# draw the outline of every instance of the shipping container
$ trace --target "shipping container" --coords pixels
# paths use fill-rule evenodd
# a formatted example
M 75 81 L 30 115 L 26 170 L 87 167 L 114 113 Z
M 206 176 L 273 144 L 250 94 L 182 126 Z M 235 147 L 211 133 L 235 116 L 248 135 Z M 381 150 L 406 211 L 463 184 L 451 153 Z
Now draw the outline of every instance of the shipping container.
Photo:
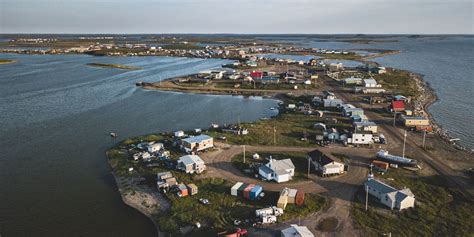
M 248 185 L 249 184 L 243 183 L 237 190 L 237 196 L 243 196 L 243 192 Z
M 286 195 L 282 195 L 284 196 L 280 196 L 277 202 L 277 206 L 278 208 L 282 208 L 284 210 L 286 207 L 288 203 L 288 196 Z
M 375 160 L 373 162 L 372 160 L 372 165 L 377 168 L 383 171 L 387 171 L 389 167 L 389 163 L 381 161 Z
M 255 200 L 258 199 L 259 196 L 263 189 L 261 186 L 257 185 L 255 185 L 253 189 L 250 192 L 250 196 L 249 196 L 251 200 Z
M 250 184 L 244 189 L 243 193 L 243 197 L 247 199 L 250 199 L 250 191 L 254 188 L 255 184 Z
M 289 189 L 288 194 L 288 202 L 289 204 L 293 204 L 295 203 L 296 193 L 297 195 L 297 190 L 295 189 Z
M 300 191 L 302 190 L 298 191 L 295 199 L 295 204 L 298 205 L 303 205 L 304 203 L 305 194 L 304 191 Z
M 241 182 L 237 182 L 231 189 L 231 195 L 234 196 L 238 196 L 238 189 L 244 184 Z

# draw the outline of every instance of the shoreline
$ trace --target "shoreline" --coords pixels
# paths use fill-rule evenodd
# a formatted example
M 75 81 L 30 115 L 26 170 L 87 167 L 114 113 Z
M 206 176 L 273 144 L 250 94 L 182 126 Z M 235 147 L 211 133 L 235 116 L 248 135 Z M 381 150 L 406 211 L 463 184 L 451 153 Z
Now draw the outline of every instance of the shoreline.
M 164 234 L 160 229 L 157 223 L 153 218 L 153 215 L 161 213 L 159 211 L 154 213 L 148 212 L 146 208 L 142 207 L 142 202 L 137 202 L 140 200 L 132 200 L 129 196 L 125 191 L 126 187 L 125 188 L 121 181 L 126 180 L 130 183 L 130 178 L 118 176 L 113 169 L 108 161 L 109 157 L 106 151 L 106 156 L 108 165 L 111 170 L 110 174 L 111 173 L 117 186 L 117 190 L 120 194 L 122 200 L 124 204 L 130 207 L 139 212 L 148 218 L 152 223 L 155 228 L 158 237 L 166 236 Z M 156 197 L 154 201 L 158 203 L 160 209 L 164 209 L 169 208 L 169 203 L 166 203 L 163 197 L 159 198 Z M 134 189 L 134 193 L 139 192 L 139 195 L 143 196 L 144 195 L 149 195 L 153 198 L 153 195 L 142 190 Z M 137 186 L 131 186 L 136 187 Z M 157 194 L 160 195 L 162 194 Z
M 454 143 L 449 140 L 455 138 L 445 129 L 444 129 L 442 125 L 437 122 L 433 115 L 429 110 L 429 107 L 438 101 L 439 99 L 436 92 L 426 80 L 424 80 L 424 76 L 418 73 L 411 72 L 407 71 L 410 75 L 416 82 L 418 89 L 421 93 L 421 99 L 417 98 L 416 100 L 422 107 L 423 112 L 425 113 L 431 122 L 433 127 L 433 132 L 442 140 L 456 149 L 472 154 L 472 150 L 460 144 Z

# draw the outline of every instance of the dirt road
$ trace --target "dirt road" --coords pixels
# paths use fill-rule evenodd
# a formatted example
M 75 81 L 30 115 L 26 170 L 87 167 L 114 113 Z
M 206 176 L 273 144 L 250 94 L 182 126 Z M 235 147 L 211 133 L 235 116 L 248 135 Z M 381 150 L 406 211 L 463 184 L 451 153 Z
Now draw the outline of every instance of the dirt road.
M 282 223 L 271 227 L 273 229 L 287 228 L 289 223 L 300 223 L 307 226 L 317 236 L 353 236 L 358 234 L 353 225 L 350 215 L 350 211 L 354 194 L 357 189 L 361 186 L 366 179 L 368 170 L 367 166 L 376 150 L 363 148 L 352 148 L 336 146 L 332 147 L 318 147 L 321 151 L 345 154 L 349 157 L 348 162 L 350 169 L 348 173 L 336 177 L 322 178 L 314 174 L 310 174 L 310 180 L 297 182 L 277 184 L 279 183 L 268 182 L 243 176 L 241 172 L 234 167 L 231 162 L 232 157 L 243 152 L 243 146 L 238 146 L 219 143 L 215 145 L 219 150 L 202 155 L 203 160 L 207 163 L 208 171 L 205 177 L 218 177 L 223 178 L 232 182 L 240 182 L 255 183 L 260 185 L 266 190 L 279 191 L 284 187 L 294 188 L 299 190 L 303 190 L 308 193 L 318 193 L 329 198 L 329 207 L 323 212 L 317 215 L 313 215 L 302 220 L 294 220 Z M 249 155 L 255 152 L 306 152 L 316 149 L 305 147 L 285 147 L 263 146 L 251 146 L 245 145 L 246 151 Z M 316 227 L 320 221 L 328 217 L 332 217 L 338 219 L 338 227 L 332 232 L 322 232 L 316 229 Z

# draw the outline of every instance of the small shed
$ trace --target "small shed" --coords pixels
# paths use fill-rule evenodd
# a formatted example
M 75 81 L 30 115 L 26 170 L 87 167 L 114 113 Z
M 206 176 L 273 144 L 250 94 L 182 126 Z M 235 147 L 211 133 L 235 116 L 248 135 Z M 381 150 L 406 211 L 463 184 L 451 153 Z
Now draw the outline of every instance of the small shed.
M 231 189 L 231 195 L 234 196 L 238 196 L 238 189 L 244 184 L 241 182 L 237 182 Z
M 181 184 L 180 183 L 177 187 L 178 191 L 177 194 L 179 197 L 183 197 L 188 196 L 188 190 L 186 186 L 187 185 Z
M 195 184 L 191 183 L 187 185 L 188 191 L 188 192 L 190 195 L 194 195 L 198 193 L 198 188 Z
M 294 189 L 289 189 L 288 194 L 288 203 L 293 204 L 295 203 L 295 201 L 298 190 Z
M 305 195 L 304 191 L 301 191 L 301 190 L 297 192 L 295 200 L 295 204 L 298 205 L 303 205 L 304 203 L 304 199 Z

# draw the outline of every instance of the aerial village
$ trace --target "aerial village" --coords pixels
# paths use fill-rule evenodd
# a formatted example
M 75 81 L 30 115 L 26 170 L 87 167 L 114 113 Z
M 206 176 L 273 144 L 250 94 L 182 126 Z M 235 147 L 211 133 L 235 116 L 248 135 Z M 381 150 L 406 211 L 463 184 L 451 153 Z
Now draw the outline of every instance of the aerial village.
M 270 108 L 276 115 L 254 122 L 227 124 L 212 124 L 206 128 L 156 134 L 125 140 L 115 148 L 108 151 L 109 162 L 116 175 L 133 181 L 124 185 L 123 180 L 118 182 L 125 202 L 153 218 L 162 232 L 192 235 L 240 236 L 269 233 L 273 236 L 315 236 L 326 231 L 351 231 L 353 224 L 344 219 L 354 213 L 351 206 L 358 205 L 361 210 L 372 210 L 390 215 L 397 215 L 417 208 L 417 191 L 395 182 L 400 172 L 417 173 L 425 169 L 422 157 L 407 157 L 406 147 L 422 138 L 422 144 L 411 146 L 411 155 L 417 154 L 417 149 L 425 149 L 425 139 L 435 130 L 423 108 L 426 102 L 413 92 L 417 88 L 392 85 L 387 80 L 387 74 L 394 77 L 407 76 L 405 72 L 368 63 L 349 66 L 337 61 L 328 61 L 315 57 L 306 61 L 274 56 L 261 55 L 267 51 L 251 48 L 235 50 L 238 60 L 221 68 L 203 71 L 196 74 L 160 82 L 141 82 L 136 85 L 152 89 L 199 93 L 266 96 L 280 100 L 279 106 Z M 147 204 L 144 198 L 134 200 L 135 188 L 144 184 L 154 188 L 143 193 L 158 193 L 165 198 L 155 205 Z M 349 52 L 329 51 L 330 54 L 350 54 Z M 340 197 L 342 203 L 331 201 L 334 197 Z M 345 206 L 335 211 L 331 208 L 337 205 Z M 324 219 L 324 212 L 334 215 Z M 313 49 L 319 53 L 329 52 Z

